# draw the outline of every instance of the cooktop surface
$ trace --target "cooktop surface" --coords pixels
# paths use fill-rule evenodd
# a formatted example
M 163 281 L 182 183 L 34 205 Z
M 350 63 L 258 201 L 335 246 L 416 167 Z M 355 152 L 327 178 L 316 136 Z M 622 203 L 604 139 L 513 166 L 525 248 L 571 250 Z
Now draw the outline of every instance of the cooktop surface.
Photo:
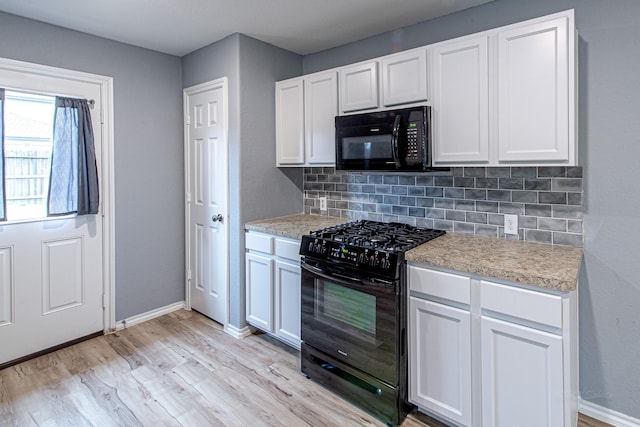
M 400 223 L 389 223 L 367 220 L 360 220 L 318 230 L 310 233 L 309 237 L 342 244 L 391 252 L 405 252 L 426 242 L 445 234 L 445 231 L 426 228 L 422 228 Z

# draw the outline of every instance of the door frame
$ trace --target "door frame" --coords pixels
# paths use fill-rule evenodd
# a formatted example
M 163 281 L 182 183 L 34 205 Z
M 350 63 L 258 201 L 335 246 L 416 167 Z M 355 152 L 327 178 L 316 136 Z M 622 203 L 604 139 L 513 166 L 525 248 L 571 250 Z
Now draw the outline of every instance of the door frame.
M 102 139 L 100 174 L 100 209 L 102 217 L 102 279 L 103 283 L 102 296 L 103 318 L 103 334 L 116 332 L 115 303 L 115 215 L 113 215 L 115 195 L 114 174 L 114 142 L 113 77 L 106 76 L 4 58 L 0 58 L 0 70 L 41 76 L 74 80 L 95 84 L 100 87 L 101 99 L 101 115 L 100 120 Z M 96 127 L 94 123 L 94 132 L 96 132 Z
M 224 286 L 226 287 L 226 309 L 224 325 L 223 325 L 225 332 L 229 325 L 230 306 L 229 301 L 230 283 L 229 285 L 230 270 L 230 257 L 229 238 L 230 234 L 229 217 L 229 119 L 228 79 L 227 76 L 199 84 L 183 89 L 184 134 L 184 166 L 185 170 L 184 181 L 185 197 L 184 201 L 185 211 L 185 305 L 187 310 L 191 310 L 191 297 L 190 284 L 191 278 L 190 263 L 191 259 L 190 248 L 190 222 L 189 209 L 190 205 L 189 180 L 191 169 L 189 162 L 189 136 L 190 114 L 188 107 L 189 96 L 199 92 L 218 88 L 222 88 L 223 94 L 223 106 L 224 112 L 223 123 L 224 131 L 225 159 L 227 163 L 227 182 L 226 201 L 227 211 L 223 215 L 227 220 L 226 237 L 227 269 L 226 282 Z

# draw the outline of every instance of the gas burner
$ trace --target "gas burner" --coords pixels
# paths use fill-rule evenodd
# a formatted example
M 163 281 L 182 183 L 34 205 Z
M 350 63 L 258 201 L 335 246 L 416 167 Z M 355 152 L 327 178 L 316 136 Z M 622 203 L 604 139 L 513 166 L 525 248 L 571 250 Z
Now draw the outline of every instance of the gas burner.
M 311 232 L 310 237 L 362 248 L 391 252 L 404 252 L 441 235 L 446 233 L 444 231 L 421 228 L 399 223 L 388 223 L 366 220 L 360 220 Z

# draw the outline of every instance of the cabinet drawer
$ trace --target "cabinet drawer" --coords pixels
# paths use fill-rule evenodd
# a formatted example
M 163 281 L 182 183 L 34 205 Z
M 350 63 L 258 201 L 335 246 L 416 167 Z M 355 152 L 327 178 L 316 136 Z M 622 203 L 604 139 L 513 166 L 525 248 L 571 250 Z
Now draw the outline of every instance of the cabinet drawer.
M 246 233 L 245 238 L 245 246 L 247 250 L 254 250 L 270 254 L 274 253 L 273 252 L 273 239 L 271 236 L 262 234 L 254 233 Z
M 490 282 L 481 281 L 481 309 L 488 310 L 558 328 L 562 328 L 562 298 L 558 296 Z
M 434 296 L 469 305 L 470 303 L 470 278 L 453 274 L 445 273 L 413 266 L 409 266 L 409 286 L 411 291 L 415 291 Z
M 295 261 L 300 261 L 299 249 L 300 251 L 300 242 L 298 241 L 285 240 L 281 239 L 275 239 L 275 252 L 278 257 L 289 259 Z

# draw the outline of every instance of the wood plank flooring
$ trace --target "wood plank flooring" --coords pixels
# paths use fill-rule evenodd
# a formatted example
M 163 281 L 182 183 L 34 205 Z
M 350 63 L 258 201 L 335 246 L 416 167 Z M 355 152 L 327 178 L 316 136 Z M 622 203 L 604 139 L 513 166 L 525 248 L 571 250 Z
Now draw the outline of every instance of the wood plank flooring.
M 300 374 L 298 353 L 263 334 L 237 340 L 224 333 L 221 326 L 194 312 L 181 310 L 110 335 L 98 337 L 0 371 L 0 426 L 248 426 L 384 426 L 380 422 Z M 443 427 L 441 423 L 415 411 L 402 423 L 403 427 Z M 607 425 L 581 416 L 580 427 L 601 427 Z

